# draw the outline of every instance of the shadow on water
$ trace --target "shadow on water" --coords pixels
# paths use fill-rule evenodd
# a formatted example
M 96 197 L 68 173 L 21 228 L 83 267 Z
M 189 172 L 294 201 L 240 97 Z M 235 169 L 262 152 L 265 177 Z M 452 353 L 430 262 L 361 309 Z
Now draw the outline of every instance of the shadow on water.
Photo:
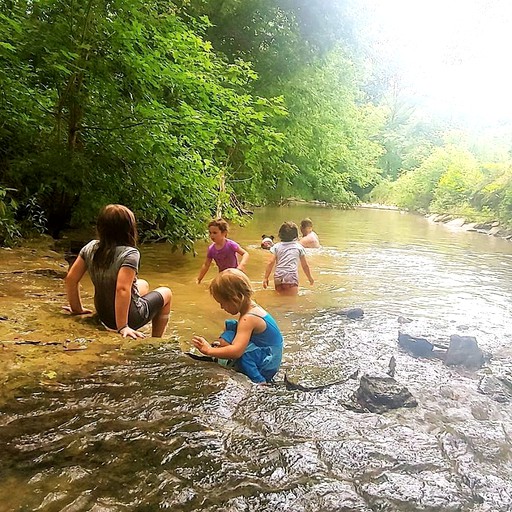
M 251 251 L 248 272 L 257 290 L 257 298 L 278 320 L 285 334 L 286 352 L 278 381 L 287 373 L 294 380 L 309 385 L 344 380 L 355 371 L 385 371 L 391 356 L 396 358 L 396 379 L 407 386 L 420 404 L 416 409 L 399 409 L 382 415 L 349 411 L 343 405 L 359 384 L 356 379 L 315 393 L 290 392 L 282 385 L 261 388 L 215 364 L 197 363 L 182 354 L 192 332 L 219 333 L 224 318 L 203 287 L 191 287 L 202 258 L 180 257 L 176 264 L 162 245 L 143 249 L 144 273 L 153 281 L 171 284 L 175 295 L 172 332 L 178 341 L 135 348 L 118 364 L 97 369 L 87 376 L 64 376 L 52 387 L 38 383 L 22 389 L 0 412 L 0 510 L 85 511 L 171 510 L 176 511 L 369 511 L 488 512 L 512 510 L 512 412 L 510 403 L 500 403 L 478 392 L 478 381 L 489 372 L 512 376 L 509 321 L 512 292 L 512 246 L 429 224 L 423 219 L 397 213 L 294 208 L 262 210 L 248 227 L 235 229 L 232 237 Z M 281 220 L 299 220 L 310 215 L 325 247 L 307 254 L 317 279 L 314 287 L 285 302 L 260 286 L 266 253 L 256 248 L 260 234 L 276 231 Z M 397 348 L 398 329 L 445 343 L 453 333 L 473 334 L 483 349 L 494 354 L 490 364 L 477 371 L 445 366 L 440 360 L 415 359 Z M 361 306 L 365 311 L 363 319 L 351 320 L 336 314 L 341 307 Z M 399 314 L 414 320 L 405 327 L 396 322 Z M 197 244 L 200 256 L 207 244 Z

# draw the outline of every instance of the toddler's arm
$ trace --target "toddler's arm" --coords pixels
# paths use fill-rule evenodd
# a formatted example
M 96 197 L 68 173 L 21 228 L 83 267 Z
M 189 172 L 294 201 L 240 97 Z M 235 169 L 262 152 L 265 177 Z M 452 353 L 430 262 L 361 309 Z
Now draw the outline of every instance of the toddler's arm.
M 208 257 L 207 256 L 201 268 L 198 276 L 196 280 L 197 284 L 200 284 L 202 280 L 208 271 L 212 261 L 212 259 Z
M 209 356 L 226 359 L 237 359 L 241 357 L 248 345 L 253 331 L 258 321 L 258 317 L 246 316 L 239 321 L 236 335 L 231 344 L 226 343 L 225 346 L 214 347 L 210 345 L 206 339 L 200 336 L 194 336 L 192 339 L 194 346 L 202 353 Z
M 310 285 L 314 285 L 314 280 L 311 274 L 311 272 L 305 256 L 301 256 L 300 259 L 301 265 L 305 274 L 309 281 Z

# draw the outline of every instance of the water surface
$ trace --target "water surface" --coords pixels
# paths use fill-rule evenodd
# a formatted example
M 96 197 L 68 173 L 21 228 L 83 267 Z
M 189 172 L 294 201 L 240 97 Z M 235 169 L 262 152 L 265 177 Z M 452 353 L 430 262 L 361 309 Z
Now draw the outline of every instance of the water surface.
M 366 210 L 344 211 L 307 207 L 259 209 L 248 226 L 234 228 L 230 235 L 251 253 L 247 270 L 256 290 L 256 299 L 277 319 L 285 336 L 285 355 L 278 382 L 285 376 L 309 385 L 345 379 L 357 369 L 361 372 L 384 372 L 392 355 L 396 360 L 396 379 L 408 387 L 420 404 L 414 409 L 401 409 L 381 415 L 348 411 L 343 405 L 359 384 L 355 379 L 320 393 L 290 392 L 282 386 L 256 387 L 244 377 L 212 364 L 197 363 L 183 354 L 193 333 L 201 333 L 211 339 L 220 333 L 226 315 L 208 295 L 207 283 L 216 274 L 213 265 L 201 286 L 194 282 L 206 252 L 207 242 L 196 244 L 197 256 L 172 254 L 165 244 L 142 247 L 141 275 L 154 286 L 166 284 L 173 288 L 175 304 L 168 337 L 161 344 L 143 345 L 130 352 L 119 364 L 104 365 L 85 375 L 60 374 L 51 387 L 43 383 L 24 387 L 0 412 L 0 510 L 87 511 L 171 510 L 176 511 L 457 511 L 512 511 L 511 407 L 477 391 L 480 378 L 491 373 L 512 379 L 510 313 L 512 294 L 512 243 L 427 222 L 424 218 L 397 212 Z M 307 252 L 316 285 L 310 287 L 302 273 L 300 296 L 283 298 L 260 286 L 269 253 L 258 248 L 261 234 L 276 234 L 282 220 L 300 221 L 305 216 L 311 217 L 324 247 Z M 485 368 L 475 371 L 446 366 L 439 360 L 415 359 L 397 348 L 398 329 L 447 345 L 450 334 L 474 335 L 482 349 L 494 355 Z M 46 292 L 57 284 L 49 280 L 41 283 L 42 292 L 28 301 L 43 303 L 42 321 L 54 337 L 63 332 L 89 336 L 99 344 L 107 334 L 80 319 L 61 316 L 57 300 Z M 336 314 L 340 309 L 350 307 L 363 307 L 365 318 L 353 322 Z M 14 296 L 26 302 L 34 283 L 12 283 Z M 92 287 L 84 282 L 84 302 L 91 305 Z M 399 315 L 412 319 L 411 324 L 398 324 Z

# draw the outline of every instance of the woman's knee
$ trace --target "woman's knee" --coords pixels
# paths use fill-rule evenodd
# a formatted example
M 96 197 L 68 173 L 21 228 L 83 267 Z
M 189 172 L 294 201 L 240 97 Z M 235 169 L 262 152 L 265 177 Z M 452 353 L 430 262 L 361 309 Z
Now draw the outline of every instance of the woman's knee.
M 143 279 L 137 279 L 136 284 L 138 290 L 140 295 L 142 296 L 146 295 L 149 291 L 149 282 Z
M 162 295 L 164 302 L 164 310 L 167 306 L 169 310 L 172 302 L 172 292 L 170 288 L 166 287 L 159 287 L 154 290 L 156 291 Z

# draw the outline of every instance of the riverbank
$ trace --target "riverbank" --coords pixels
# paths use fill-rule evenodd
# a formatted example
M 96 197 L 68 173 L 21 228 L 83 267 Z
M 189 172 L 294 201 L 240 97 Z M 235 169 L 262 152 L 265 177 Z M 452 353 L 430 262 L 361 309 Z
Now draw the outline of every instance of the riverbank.
M 68 266 L 63 254 L 54 250 L 54 240 L 43 237 L 36 240 L 25 241 L 26 246 L 10 249 L 0 247 L 0 352 L 0 405 L 13 398 L 19 388 L 39 386 L 50 388 L 58 386 L 69 377 L 89 374 L 96 367 L 121 362 L 138 347 L 162 342 L 153 338 L 146 338 L 142 340 L 124 340 L 119 336 L 114 336 L 103 328 L 94 315 L 81 317 L 68 315 L 61 307 L 67 304 L 63 282 Z M 89 305 L 92 301 L 90 290 L 84 289 L 81 294 Z
M 471 222 L 461 217 L 456 217 L 450 214 L 430 214 L 425 216 L 429 222 L 438 223 L 442 223 L 451 228 L 458 229 L 469 232 L 475 232 L 486 235 L 501 238 L 505 240 L 512 240 L 512 229 L 502 225 L 498 220 L 483 222 Z
M 462 231 L 473 232 L 496 237 L 506 240 L 512 240 L 512 228 L 502 223 L 498 220 L 493 220 L 482 222 L 478 222 L 448 213 L 425 214 L 418 212 L 410 212 L 395 205 L 389 205 L 378 203 L 360 203 L 356 208 L 384 210 L 392 210 L 415 214 L 424 216 L 429 222 L 436 223 L 441 223 L 452 229 L 461 229 Z

